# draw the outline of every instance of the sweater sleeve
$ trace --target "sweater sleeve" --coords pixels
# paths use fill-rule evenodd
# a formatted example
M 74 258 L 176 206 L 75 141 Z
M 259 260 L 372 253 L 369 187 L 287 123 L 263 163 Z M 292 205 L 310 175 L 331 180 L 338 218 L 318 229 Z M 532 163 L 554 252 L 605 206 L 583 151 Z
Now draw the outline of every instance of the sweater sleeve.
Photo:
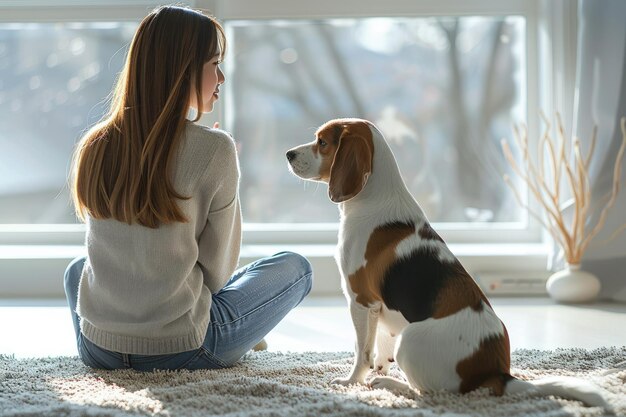
M 206 223 L 199 237 L 198 244 L 198 261 L 203 271 L 205 284 L 213 294 L 222 289 L 231 276 L 238 264 L 241 244 L 241 213 L 239 197 L 239 168 L 235 144 L 231 138 L 224 140 L 217 156 L 213 160 L 206 179 L 206 183 L 218 187 L 212 191 L 211 203 L 208 209 Z

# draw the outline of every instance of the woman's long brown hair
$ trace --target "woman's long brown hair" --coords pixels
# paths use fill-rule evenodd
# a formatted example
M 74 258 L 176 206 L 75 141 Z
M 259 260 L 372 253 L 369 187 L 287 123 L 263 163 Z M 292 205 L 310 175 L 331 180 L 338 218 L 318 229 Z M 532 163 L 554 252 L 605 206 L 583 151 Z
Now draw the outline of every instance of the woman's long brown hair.
M 84 222 L 87 215 L 98 220 L 111 218 L 130 224 L 136 223 L 155 229 L 161 224 L 187 221 L 177 203 L 177 199 L 189 199 L 174 190 L 171 176 L 177 150 L 183 134 L 189 109 L 191 89 L 194 88 L 198 104 L 197 121 L 202 113 L 201 87 L 203 65 L 216 54 L 225 54 L 225 37 L 223 28 L 214 18 L 184 7 L 164 6 L 156 9 L 140 23 L 130 47 L 124 68 L 119 76 L 108 115 L 86 133 L 79 143 L 74 153 L 72 195 L 77 215 Z

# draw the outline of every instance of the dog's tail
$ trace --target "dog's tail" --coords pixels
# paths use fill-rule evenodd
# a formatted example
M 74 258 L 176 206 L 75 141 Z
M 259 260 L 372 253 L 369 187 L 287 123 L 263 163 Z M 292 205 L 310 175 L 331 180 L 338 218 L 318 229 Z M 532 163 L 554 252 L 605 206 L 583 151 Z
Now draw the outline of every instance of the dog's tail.
M 608 412 L 614 413 L 612 406 L 607 401 L 600 388 L 588 381 L 579 378 L 555 376 L 530 381 L 526 381 L 514 378 L 507 382 L 505 390 L 506 394 L 511 394 L 530 391 L 538 393 L 542 395 L 551 395 L 580 401 L 584 403 L 588 406 L 597 407 L 602 407 Z

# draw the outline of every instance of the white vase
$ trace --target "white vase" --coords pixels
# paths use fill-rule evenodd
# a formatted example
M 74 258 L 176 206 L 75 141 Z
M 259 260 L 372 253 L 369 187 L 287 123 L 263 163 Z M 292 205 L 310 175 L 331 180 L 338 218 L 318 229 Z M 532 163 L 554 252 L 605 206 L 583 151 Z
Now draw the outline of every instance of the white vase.
M 600 282 L 596 276 L 588 272 L 581 270 L 579 264 L 568 264 L 566 268 L 551 275 L 546 283 L 546 287 L 549 294 L 555 301 L 566 303 L 585 303 L 594 301 L 598 295 L 600 290 Z

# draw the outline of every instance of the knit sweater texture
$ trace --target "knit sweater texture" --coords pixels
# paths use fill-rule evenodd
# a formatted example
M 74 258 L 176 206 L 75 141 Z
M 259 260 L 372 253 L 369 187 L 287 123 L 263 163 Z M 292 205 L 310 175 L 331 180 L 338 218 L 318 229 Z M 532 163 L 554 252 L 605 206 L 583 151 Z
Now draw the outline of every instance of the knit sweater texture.
M 188 122 L 180 145 L 173 171 L 173 185 L 180 194 L 192 198 L 176 201 L 189 221 L 169 224 L 153 229 L 135 223 L 131 225 L 111 219 L 103 220 L 88 218 L 86 240 L 88 258 L 80 280 L 77 311 L 81 319 L 81 330 L 84 336 L 96 345 L 108 350 L 123 353 L 149 355 L 170 354 L 197 349 L 202 345 L 207 331 L 213 294 L 222 289 L 237 267 L 241 242 L 241 215 L 238 191 L 239 169 L 235 144 L 230 135 L 218 129 L 213 129 Z

